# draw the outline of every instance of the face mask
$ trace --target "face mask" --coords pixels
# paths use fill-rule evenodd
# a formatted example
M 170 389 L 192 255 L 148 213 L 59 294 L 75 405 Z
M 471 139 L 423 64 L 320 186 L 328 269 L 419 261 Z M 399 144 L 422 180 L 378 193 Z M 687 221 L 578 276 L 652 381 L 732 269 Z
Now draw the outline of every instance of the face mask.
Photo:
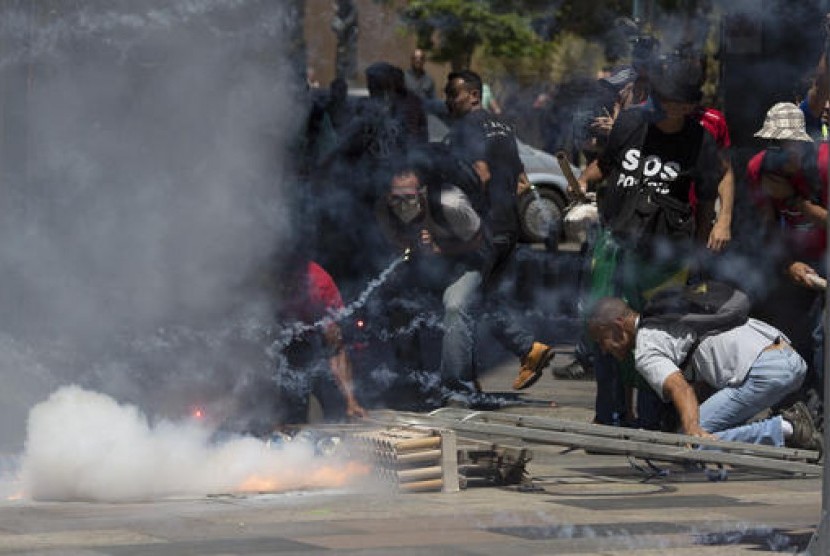
M 391 205 L 391 210 L 404 224 L 408 224 L 414 220 L 420 215 L 421 211 L 420 199 L 416 196 L 407 196 L 409 197 L 396 199 Z

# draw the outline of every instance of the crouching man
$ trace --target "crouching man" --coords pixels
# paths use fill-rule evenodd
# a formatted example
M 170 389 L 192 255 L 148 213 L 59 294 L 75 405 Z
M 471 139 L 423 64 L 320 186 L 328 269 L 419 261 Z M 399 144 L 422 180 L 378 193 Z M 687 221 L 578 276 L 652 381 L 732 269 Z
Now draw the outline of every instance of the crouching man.
M 660 325 L 640 322 L 640 315 L 619 298 L 607 297 L 599 300 L 590 312 L 588 321 L 589 333 L 603 351 L 621 361 L 633 353 L 635 368 L 664 400 L 672 402 L 679 416 L 682 432 L 689 435 L 814 450 L 821 449 L 821 439 L 805 405 L 800 401 L 779 416 L 745 425 L 750 418 L 772 406 L 800 387 L 806 372 L 806 363 L 791 347 L 787 338 L 780 331 L 765 323 L 754 319 L 727 331 L 703 337 L 699 342 L 695 333 L 685 325 L 678 323 Z M 715 391 L 703 404 L 699 404 L 697 394 L 687 379 L 704 383 Z
M 425 171 L 422 163 L 415 163 L 398 171 L 391 181 L 387 195 L 376 206 L 376 215 L 385 234 L 396 246 L 411 249 L 407 286 L 400 287 L 400 294 L 411 295 L 415 287 L 441 299 L 443 309 L 441 355 L 441 373 L 444 401 L 460 405 L 470 405 L 477 390 L 475 375 L 475 308 L 479 302 L 479 293 L 482 281 L 482 249 L 486 240 L 482 220 L 468 195 L 458 186 L 442 180 L 441 172 Z

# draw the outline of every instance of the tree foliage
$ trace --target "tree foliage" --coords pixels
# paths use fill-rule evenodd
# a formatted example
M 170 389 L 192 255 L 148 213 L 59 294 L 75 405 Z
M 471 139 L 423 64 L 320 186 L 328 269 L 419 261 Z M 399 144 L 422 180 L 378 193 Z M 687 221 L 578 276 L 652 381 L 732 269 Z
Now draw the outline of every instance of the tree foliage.
M 449 62 L 453 70 L 471 66 L 473 54 L 487 60 L 490 67 L 500 66 L 515 79 L 551 79 L 598 69 L 604 63 L 614 63 L 630 54 L 630 28 L 617 25 L 618 18 L 631 17 L 632 0 L 408 0 L 400 11 L 405 28 L 417 35 L 419 47 L 429 51 L 431 59 L 440 62 Z M 690 29 L 704 20 L 701 11 L 710 6 L 712 0 L 650 0 L 647 17 L 672 19 L 666 39 L 669 43 L 691 34 Z M 645 21 L 642 28 L 651 31 L 657 20 Z M 383 4 L 393 0 L 375 0 Z M 703 36 L 694 36 L 698 42 Z M 700 28 L 704 31 L 709 27 L 705 25 Z
M 492 9 L 500 2 L 481 0 L 413 0 L 401 12 L 405 25 L 417 33 L 419 47 L 432 51 L 433 59 L 450 63 L 453 70 L 469 66 L 475 49 L 481 46 L 488 55 L 505 58 L 538 57 L 544 54 L 545 42 L 532 30 L 531 19 L 512 11 L 506 12 Z

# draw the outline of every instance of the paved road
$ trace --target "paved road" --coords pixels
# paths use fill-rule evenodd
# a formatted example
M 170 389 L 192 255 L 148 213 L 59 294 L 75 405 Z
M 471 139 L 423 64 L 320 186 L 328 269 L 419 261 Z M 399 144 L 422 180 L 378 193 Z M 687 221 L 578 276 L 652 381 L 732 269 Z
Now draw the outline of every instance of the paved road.
M 529 468 L 536 490 L 527 493 L 516 488 L 476 487 L 456 493 L 397 494 L 373 488 L 248 496 L 225 496 L 114 504 L 78 502 L 65 503 L 6 500 L 0 502 L 0 554 L 101 555 L 208 555 L 253 554 L 302 555 L 314 554 L 413 555 L 655 554 L 755 554 L 779 551 L 792 553 L 806 546 L 820 514 L 820 480 L 783 478 L 744 472 L 732 472 L 726 482 L 710 482 L 700 473 L 668 465 L 669 476 L 648 480 L 622 456 L 598 455 L 552 447 L 535 450 Z M 525 394 L 532 398 L 557 400 L 559 407 L 510 409 L 588 422 L 594 387 L 590 381 L 555 381 L 548 375 Z M 491 369 L 482 381 L 487 391 L 507 390 L 514 375 L 513 361 Z M 556 356 L 555 365 L 568 363 L 567 356 Z

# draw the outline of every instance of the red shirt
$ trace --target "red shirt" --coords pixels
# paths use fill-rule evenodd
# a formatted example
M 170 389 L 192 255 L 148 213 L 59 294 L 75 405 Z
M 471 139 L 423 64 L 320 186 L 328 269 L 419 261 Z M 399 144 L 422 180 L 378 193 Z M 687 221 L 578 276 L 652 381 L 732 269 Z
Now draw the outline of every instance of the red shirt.
M 340 292 L 331 276 L 317 263 L 310 261 L 307 268 L 308 278 L 308 299 L 311 310 L 321 316 L 340 309 L 344 306 Z
M 826 247 L 826 234 L 825 229 L 811 222 L 798 210 L 789 206 L 786 200 L 772 199 L 761 189 L 761 170 L 766 151 L 756 153 L 747 165 L 747 176 L 751 198 L 756 205 L 761 206 L 769 202 L 781 222 L 782 232 L 791 248 L 793 259 L 813 261 L 823 258 Z M 821 142 L 818 151 L 818 161 L 819 175 L 822 186 L 821 204 L 827 207 L 827 166 L 830 149 L 827 142 Z M 803 173 L 799 172 L 788 179 L 798 195 L 808 199 L 813 199 L 811 188 Z
M 286 300 L 284 317 L 288 316 L 309 324 L 314 323 L 340 309 L 344 306 L 341 295 L 332 277 L 317 263 L 309 261 L 306 266 L 305 273 L 299 273 L 298 279 L 305 282 L 294 293 L 292 299 Z

